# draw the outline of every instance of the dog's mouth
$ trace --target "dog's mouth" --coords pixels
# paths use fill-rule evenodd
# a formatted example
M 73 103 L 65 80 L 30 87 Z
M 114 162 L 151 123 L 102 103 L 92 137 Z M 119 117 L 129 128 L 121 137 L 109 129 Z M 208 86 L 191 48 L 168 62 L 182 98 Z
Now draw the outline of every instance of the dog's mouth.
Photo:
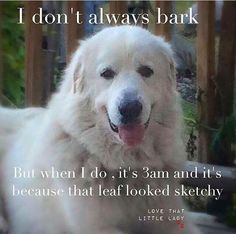
M 125 144 L 131 147 L 138 145 L 141 143 L 144 137 L 145 130 L 146 130 L 149 124 L 150 120 L 150 116 L 145 124 L 138 123 L 122 124 L 118 126 L 113 123 L 110 118 L 107 112 L 107 115 L 110 127 L 113 132 L 118 133 L 119 137 L 124 143 Z

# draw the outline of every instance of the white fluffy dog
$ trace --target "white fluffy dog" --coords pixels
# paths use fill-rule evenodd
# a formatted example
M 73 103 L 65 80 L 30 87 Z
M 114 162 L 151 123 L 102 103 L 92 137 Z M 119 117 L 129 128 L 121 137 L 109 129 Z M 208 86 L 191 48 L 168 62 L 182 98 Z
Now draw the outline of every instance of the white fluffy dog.
M 118 179 L 116 174 L 120 167 L 141 172 L 145 166 L 153 170 L 164 170 L 170 173 L 181 168 L 185 160 L 184 148 L 181 138 L 181 113 L 175 88 L 175 70 L 172 52 L 168 43 L 144 29 L 132 26 L 108 27 L 80 44 L 66 70 L 62 84 L 45 109 L 34 109 L 16 110 L 0 109 L 0 146 L 5 156 L 2 169 L 3 187 L 10 227 L 10 234 L 61 234 L 65 233 L 82 234 L 193 234 L 200 233 L 185 215 L 183 230 L 173 221 L 168 220 L 168 209 L 183 209 L 184 205 L 181 198 L 177 196 L 138 196 L 134 197 L 121 195 L 116 197 L 92 196 L 53 196 L 32 196 L 26 192 L 16 196 L 12 195 L 13 185 L 18 189 L 28 189 L 41 190 L 48 188 L 54 191 L 60 188 L 65 190 L 70 186 L 76 186 L 81 189 L 102 184 L 104 188 L 115 189 L 120 184 L 125 184 L 137 189 L 144 188 L 148 184 L 154 188 L 164 188 L 168 183 L 171 188 L 178 186 L 179 181 L 173 178 L 163 179 L 145 179 L 140 176 L 136 179 L 128 178 Z M 82 166 L 87 174 L 96 167 L 108 173 L 108 178 L 102 179 L 81 178 L 81 174 L 77 174 L 77 178 L 57 179 L 53 178 L 43 179 L 37 175 L 42 170 L 51 170 L 52 166 L 58 170 L 76 171 L 80 172 Z M 164 209 L 164 221 L 140 221 L 138 216 L 148 215 L 148 209 Z M 22 176 L 31 178 L 14 178 L 15 167 L 22 168 Z M 35 177 L 26 173 L 34 169 Z

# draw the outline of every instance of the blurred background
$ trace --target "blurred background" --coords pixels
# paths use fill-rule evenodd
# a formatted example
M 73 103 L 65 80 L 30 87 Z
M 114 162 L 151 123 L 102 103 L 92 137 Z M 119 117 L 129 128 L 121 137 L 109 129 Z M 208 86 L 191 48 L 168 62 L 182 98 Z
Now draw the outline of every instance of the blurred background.
M 236 1 L 117 1 L 0 1 L 0 104 L 11 107 L 44 106 L 60 81 L 65 67 L 69 60 L 71 54 L 77 45 L 78 41 L 100 30 L 107 25 L 93 25 L 88 23 L 88 15 L 92 13 L 99 14 L 99 8 L 103 8 L 105 13 L 124 14 L 134 14 L 149 13 L 149 25 L 143 25 L 139 22 L 140 26 L 146 28 L 156 35 L 160 35 L 170 42 L 174 51 L 177 64 L 177 78 L 176 89 L 180 93 L 184 116 L 185 130 L 184 136 L 189 163 L 186 168 L 191 171 L 193 165 L 210 168 L 214 165 L 222 171 L 224 177 L 221 181 L 213 179 L 207 182 L 201 179 L 194 181 L 189 180 L 184 182 L 186 186 L 195 186 L 206 187 L 209 182 L 215 187 L 224 188 L 224 195 L 219 202 L 209 199 L 192 198 L 187 201 L 194 211 L 200 212 L 199 223 L 204 227 L 205 233 L 235 233 L 236 221 L 236 111 L 235 107 L 236 101 L 235 55 L 236 47 Z M 44 16 L 50 13 L 57 14 L 69 12 L 71 8 L 82 13 L 84 23 L 80 25 L 75 22 L 75 18 L 68 15 L 69 24 L 49 24 L 45 23 L 38 25 L 32 23 L 31 16 L 37 12 L 39 7 L 42 7 Z M 180 14 L 187 13 L 190 7 L 193 11 L 193 15 L 198 13 L 199 24 L 189 24 L 187 17 L 184 24 L 173 25 L 169 24 L 156 24 L 157 7 L 160 7 L 162 12 L 168 15 L 172 13 Z M 18 24 L 18 7 L 24 7 L 23 15 L 25 24 Z

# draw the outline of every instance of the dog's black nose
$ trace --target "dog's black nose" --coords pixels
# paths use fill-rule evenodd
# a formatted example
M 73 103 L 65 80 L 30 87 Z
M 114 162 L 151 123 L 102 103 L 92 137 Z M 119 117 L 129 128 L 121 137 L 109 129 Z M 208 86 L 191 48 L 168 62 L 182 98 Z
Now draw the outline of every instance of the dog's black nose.
M 122 123 L 126 124 L 132 122 L 136 121 L 140 114 L 141 114 L 142 110 L 142 105 L 140 101 L 136 99 L 132 100 L 126 100 L 126 101 L 121 103 L 118 109 L 122 117 Z

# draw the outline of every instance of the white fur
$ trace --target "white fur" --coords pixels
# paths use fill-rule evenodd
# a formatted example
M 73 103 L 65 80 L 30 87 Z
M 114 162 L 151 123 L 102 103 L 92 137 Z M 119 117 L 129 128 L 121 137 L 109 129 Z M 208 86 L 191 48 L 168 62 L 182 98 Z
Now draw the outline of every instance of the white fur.
M 14 129 L 13 138 L 1 133 L 0 137 L 6 136 L 3 141 L 5 146 L 3 152 L 7 151 L 2 169 L 3 173 L 5 198 L 7 202 L 7 209 L 10 220 L 10 234 L 54 234 L 65 233 L 88 234 L 157 234 L 175 234 L 179 233 L 194 234 L 199 233 L 189 220 L 185 220 L 185 230 L 180 230 L 174 222 L 163 222 L 141 223 L 137 221 L 138 216 L 144 214 L 148 208 L 184 208 L 183 202 L 180 197 L 132 198 L 125 197 L 107 198 L 58 197 L 37 199 L 33 197 L 11 197 L 11 187 L 13 183 L 18 187 L 42 188 L 46 187 L 55 188 L 59 187 L 64 188 L 74 184 L 81 188 L 103 182 L 98 180 L 82 179 L 71 180 L 13 179 L 13 167 L 19 166 L 25 169 L 45 170 L 53 166 L 60 170 L 79 170 L 83 165 L 88 171 L 96 166 L 107 170 L 110 176 L 119 167 L 128 167 L 139 170 L 146 166 L 159 170 L 163 169 L 171 171 L 175 169 L 181 169 L 185 159 L 184 147 L 181 138 L 181 113 L 175 88 L 175 71 L 171 48 L 162 38 L 153 35 L 147 31 L 138 27 L 126 26 L 118 26 L 105 29 L 82 43 L 72 58 L 58 92 L 53 96 L 46 109 L 34 114 L 35 110 L 27 110 L 33 117 L 24 119 L 24 112 L 16 112 L 11 116 L 12 110 L 0 110 L 0 132 L 4 131 L 5 125 Z M 117 107 L 123 89 L 135 89 L 140 96 L 143 106 L 141 121 L 145 124 L 150 114 L 150 121 L 149 126 L 146 130 L 143 142 L 134 148 L 127 147 L 110 128 L 107 117 L 107 112 L 114 124 L 119 124 L 119 115 Z M 100 77 L 100 71 L 106 66 L 112 66 L 118 75 L 112 80 L 106 80 Z M 154 74 L 147 79 L 137 73 L 138 64 L 144 64 L 149 66 L 154 70 Z M 172 186 L 177 186 L 178 181 L 171 179 L 160 179 L 148 181 L 153 186 L 163 187 L 168 183 Z M 133 180 L 127 179 L 129 186 L 143 187 L 148 180 Z M 109 180 L 105 182 L 106 186 L 112 188 L 119 181 Z M 19 114 L 19 118 L 14 117 Z

